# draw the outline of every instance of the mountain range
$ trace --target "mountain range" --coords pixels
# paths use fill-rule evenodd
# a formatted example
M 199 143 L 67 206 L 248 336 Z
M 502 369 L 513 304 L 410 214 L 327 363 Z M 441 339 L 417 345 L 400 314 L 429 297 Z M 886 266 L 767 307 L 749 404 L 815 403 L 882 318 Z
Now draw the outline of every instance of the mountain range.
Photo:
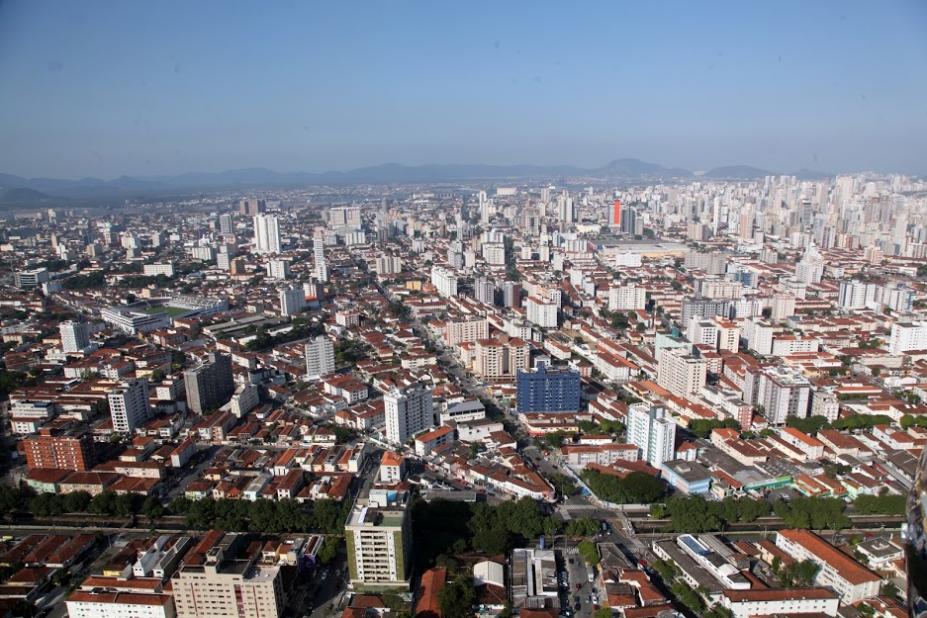
M 532 178 L 575 178 L 617 180 L 667 180 L 696 178 L 692 171 L 679 168 L 672 168 L 631 158 L 615 159 L 600 168 L 586 168 L 564 165 L 539 166 L 535 165 L 434 164 L 415 166 L 390 163 L 344 171 L 332 171 L 320 173 L 296 172 L 281 173 L 263 168 L 250 168 L 211 173 L 189 173 L 180 175 L 136 177 L 123 176 L 110 180 L 89 177 L 76 180 L 39 177 L 29 178 L 0 173 L 0 204 L 14 205 L 37 205 L 65 200 L 80 200 L 153 196 L 222 189 L 281 188 L 315 185 L 328 185 L 408 183 L 425 183 L 478 180 L 514 180 Z M 714 168 L 699 176 L 714 179 L 745 179 L 760 178 L 775 172 L 748 166 L 737 165 Z M 803 179 L 829 177 L 826 173 L 802 170 L 793 174 Z

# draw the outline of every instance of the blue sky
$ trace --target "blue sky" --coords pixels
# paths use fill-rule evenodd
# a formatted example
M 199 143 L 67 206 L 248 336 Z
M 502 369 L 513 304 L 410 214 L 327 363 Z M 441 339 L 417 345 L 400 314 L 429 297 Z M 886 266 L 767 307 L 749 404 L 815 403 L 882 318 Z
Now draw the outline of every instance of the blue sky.
M 696 170 L 727 164 L 750 164 L 786 172 L 803 167 L 832 171 L 871 169 L 927 174 L 927 2 L 398 2 L 20 1 L 0 0 L 0 172 L 64 177 L 166 174 L 259 166 L 285 171 L 342 169 L 380 163 L 562 163 L 596 166 L 618 157 L 633 157 Z

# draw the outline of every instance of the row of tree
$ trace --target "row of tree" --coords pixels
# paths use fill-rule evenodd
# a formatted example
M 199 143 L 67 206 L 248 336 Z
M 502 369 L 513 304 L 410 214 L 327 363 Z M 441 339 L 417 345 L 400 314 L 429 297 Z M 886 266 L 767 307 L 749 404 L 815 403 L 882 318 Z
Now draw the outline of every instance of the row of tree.
M 623 477 L 619 477 L 608 474 L 604 474 L 590 469 L 585 469 L 580 476 L 592 492 L 601 499 L 614 503 L 623 504 L 647 504 L 655 502 L 663 498 L 667 492 L 667 486 L 658 478 L 642 472 L 632 472 Z
M 662 504 L 656 504 L 651 507 L 651 514 L 655 519 L 670 518 L 672 530 L 676 532 L 705 532 L 722 530 L 731 523 L 748 523 L 770 514 L 772 509 L 769 502 L 746 497 L 737 498 L 728 497 L 721 501 L 710 501 L 698 496 L 674 496 Z
M 293 500 L 276 500 L 259 499 L 254 501 L 205 498 L 193 501 L 181 496 L 170 503 L 170 512 L 185 516 L 187 525 L 197 529 L 216 529 L 234 531 L 253 531 L 274 533 L 315 531 L 341 535 L 350 505 L 330 500 L 317 500 L 311 503 L 311 509 Z

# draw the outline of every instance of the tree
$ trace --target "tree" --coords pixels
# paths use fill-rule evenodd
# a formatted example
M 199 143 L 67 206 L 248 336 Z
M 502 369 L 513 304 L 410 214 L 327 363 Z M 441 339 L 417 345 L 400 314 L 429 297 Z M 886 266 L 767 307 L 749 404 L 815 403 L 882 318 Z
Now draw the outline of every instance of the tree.
M 581 518 L 577 519 L 572 519 L 567 522 L 565 528 L 565 533 L 570 536 L 591 536 L 596 534 L 599 529 L 599 524 L 597 521 L 590 518 Z
M 317 555 L 319 562 L 324 565 L 331 563 L 337 556 L 341 541 L 340 537 L 332 536 L 328 536 L 325 540 Z
M 577 545 L 577 549 L 586 562 L 592 566 L 597 566 L 600 561 L 600 558 L 596 547 L 594 543 L 588 540 L 583 540 Z
M 164 508 L 160 500 L 159 500 L 153 496 L 147 496 L 144 501 L 141 508 L 141 512 L 148 518 L 153 520 L 159 518 L 163 515 Z
M 853 501 L 854 509 L 857 513 L 866 514 L 901 515 L 905 514 L 906 508 L 907 497 L 903 495 L 882 495 L 876 496 L 864 495 L 860 495 Z
M 611 608 L 607 607 L 603 607 L 593 612 L 593 618 L 611 618 L 612 614 Z
M 666 493 L 666 485 L 659 479 L 643 472 L 632 472 L 622 478 L 588 469 L 582 472 L 582 478 L 593 492 L 602 499 L 612 502 L 624 504 L 631 503 L 652 503 L 662 498 Z
M 475 590 L 472 577 L 465 575 L 460 575 L 442 588 L 438 595 L 439 604 L 443 618 L 473 618 L 473 606 L 476 600 Z

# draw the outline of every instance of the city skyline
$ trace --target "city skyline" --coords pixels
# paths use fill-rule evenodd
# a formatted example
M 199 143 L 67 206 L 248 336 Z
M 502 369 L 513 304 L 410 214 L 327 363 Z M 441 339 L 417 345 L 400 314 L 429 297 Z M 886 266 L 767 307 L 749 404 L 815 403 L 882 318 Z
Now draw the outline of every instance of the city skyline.
M 394 7 L 288 7 L 267 11 L 244 5 L 174 5 L 157 13 L 139 5 L 86 4 L 44 11 L 24 3 L 3 3 L 0 14 L 0 76 L 17 86 L 0 93 L 0 137 L 9 146 L 0 157 L 0 172 L 31 177 L 142 177 L 257 167 L 286 171 L 344 170 L 395 161 L 405 164 L 513 164 L 597 166 L 617 157 L 633 157 L 696 171 L 741 163 L 784 173 L 804 168 L 836 173 L 868 170 L 922 174 L 927 141 L 924 81 L 916 78 L 927 59 L 927 43 L 922 36 L 927 10 L 919 3 L 900 3 L 887 12 L 863 3 L 687 6 L 670 4 L 657 7 L 595 5 L 567 11 L 549 6 L 463 8 L 412 3 Z

